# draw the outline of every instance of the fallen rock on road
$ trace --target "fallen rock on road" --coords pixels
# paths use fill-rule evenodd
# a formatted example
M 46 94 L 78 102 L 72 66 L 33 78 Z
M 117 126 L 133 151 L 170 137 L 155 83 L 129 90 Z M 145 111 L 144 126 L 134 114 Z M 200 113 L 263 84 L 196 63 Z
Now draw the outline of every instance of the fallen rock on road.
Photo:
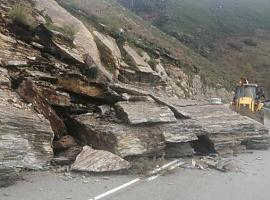
M 123 159 L 118 156 L 106 151 L 100 150 L 95 150 L 88 146 L 84 146 L 82 151 L 77 157 L 74 163 L 71 167 L 71 169 L 75 171 L 90 172 L 116 172 L 122 170 L 127 170 L 131 166 L 129 162 Z

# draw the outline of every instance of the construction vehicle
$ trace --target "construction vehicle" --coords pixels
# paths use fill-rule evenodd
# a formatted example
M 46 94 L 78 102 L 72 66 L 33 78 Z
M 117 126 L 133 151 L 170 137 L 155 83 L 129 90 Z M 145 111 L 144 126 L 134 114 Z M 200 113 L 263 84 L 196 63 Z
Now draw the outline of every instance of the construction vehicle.
M 241 114 L 244 115 L 248 116 L 260 122 L 263 122 L 263 116 L 262 107 L 263 109 L 265 103 L 270 101 L 266 100 L 266 96 L 263 87 L 260 87 L 256 84 L 249 83 L 247 79 L 245 78 L 241 78 L 239 83 L 240 84 L 236 86 L 233 100 L 231 104 L 232 109 Z

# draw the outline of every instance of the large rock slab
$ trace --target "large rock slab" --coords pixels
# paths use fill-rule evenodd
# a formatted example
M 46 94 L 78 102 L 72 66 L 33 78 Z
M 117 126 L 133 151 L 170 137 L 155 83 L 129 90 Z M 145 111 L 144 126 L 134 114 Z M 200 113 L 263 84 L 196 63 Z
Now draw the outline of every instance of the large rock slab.
M 30 80 L 24 80 L 20 85 L 17 91 L 21 98 L 28 103 L 32 103 L 36 111 L 41 114 L 47 119 L 51 122 L 51 126 L 56 136 L 59 138 L 64 135 L 67 135 L 67 131 L 66 127 L 64 123 L 58 116 L 39 90 L 37 86 Z
M 118 116 L 126 122 L 133 125 L 138 124 L 160 123 L 172 122 L 176 122 L 177 121 L 175 117 L 173 112 L 166 106 L 161 105 L 156 103 L 153 101 L 134 101 L 136 102 L 122 101 L 124 102 L 119 102 L 115 105 L 117 112 Z
M 197 140 L 197 137 L 194 132 L 199 131 L 199 125 L 195 126 L 180 120 L 175 123 L 156 124 L 136 125 L 137 126 L 125 124 L 117 122 L 117 120 L 107 120 L 91 113 L 73 117 L 73 125 L 74 129 L 73 132 L 76 132 L 83 142 L 95 148 L 109 151 L 122 157 L 135 156 L 150 155 L 150 156 L 163 154 L 167 142 L 179 143 Z
M 106 94 L 106 86 L 102 84 L 99 84 L 95 82 L 91 82 L 82 76 L 78 74 L 67 74 L 58 78 L 58 82 L 61 87 L 66 90 L 73 93 L 80 94 L 95 98 L 105 98 Z
M 126 68 L 120 68 L 120 73 L 122 77 L 123 77 L 121 81 L 126 83 L 127 81 L 132 82 L 145 83 L 153 85 L 159 85 L 162 83 L 162 79 L 161 75 L 153 70 L 150 65 L 146 62 L 144 58 L 139 55 L 135 50 L 126 44 L 123 47 L 124 50 L 131 66 Z
M 132 127 L 125 124 L 121 124 L 103 119 L 93 114 L 85 114 L 74 117 L 74 127 L 76 128 L 76 132 L 83 142 L 97 149 L 109 151 L 113 153 L 122 157 L 144 155 L 150 155 L 159 154 L 165 147 L 165 142 L 161 133 L 156 130 L 153 126 L 136 127 Z
M 107 151 L 99 150 L 95 150 L 88 146 L 84 146 L 82 151 L 77 157 L 74 163 L 71 167 L 72 170 L 76 171 L 91 172 L 96 172 L 94 173 L 101 172 L 115 172 L 128 169 L 131 166 L 129 162 L 116 155 L 111 153 Z
M 226 153 L 232 153 L 240 148 L 244 146 L 249 149 L 268 149 L 270 146 L 270 139 L 269 130 L 261 124 L 256 121 L 244 116 L 242 116 L 231 110 L 227 107 L 222 105 L 204 105 L 200 106 L 189 106 L 180 108 L 187 112 L 194 119 L 198 121 L 205 131 L 200 134 L 206 135 L 213 144 L 215 151 L 221 154 Z
M 148 96 L 155 100 L 156 102 L 169 107 L 172 111 L 177 119 L 188 119 L 190 118 L 190 114 L 185 111 L 182 107 L 199 105 L 203 105 L 206 103 L 204 102 L 200 102 L 191 100 L 181 99 L 178 98 L 174 96 L 169 96 L 164 90 L 158 91 L 157 91 L 155 87 L 144 87 L 146 88 L 138 87 L 133 85 L 122 83 L 113 83 L 115 84 L 110 84 L 109 87 L 120 94 L 127 94 L 137 96 Z
M 51 145 L 54 135 L 48 120 L 34 111 L 20 100 L 17 94 L 6 90 L 0 90 L 0 112 L 1 110 L 0 119 L 0 186 L 3 186 L 16 175 L 17 169 L 41 169 L 53 158 L 53 151 Z
M 93 37 L 91 33 L 80 20 L 73 16 L 63 8 L 54 0 L 35 0 L 37 8 L 45 14 L 49 16 L 55 26 L 62 27 L 68 26 L 75 30 L 74 43 L 80 55 L 88 55 L 98 68 L 101 76 L 96 77 L 102 81 L 112 81 L 112 74 L 107 71 L 101 62 L 99 51 Z

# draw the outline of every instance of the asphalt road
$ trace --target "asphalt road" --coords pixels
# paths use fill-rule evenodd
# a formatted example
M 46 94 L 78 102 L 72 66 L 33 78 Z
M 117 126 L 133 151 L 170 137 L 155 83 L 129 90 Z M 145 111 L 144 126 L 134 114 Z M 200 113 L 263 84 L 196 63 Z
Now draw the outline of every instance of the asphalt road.
M 145 180 L 139 182 L 121 191 L 101 199 L 110 200 L 181 200 L 251 200 L 270 200 L 270 151 L 257 151 L 251 154 L 243 154 L 233 158 L 240 171 L 236 172 L 223 173 L 218 171 L 212 170 L 185 169 L 181 168 L 176 169 L 173 173 L 161 176 L 151 181 Z M 10 187 L 0 189 L 0 200 L 63 200 L 67 199 L 80 200 L 88 200 L 116 187 L 137 178 L 133 176 L 91 176 L 85 177 L 82 175 L 76 175 L 72 178 L 67 174 L 48 172 L 40 172 L 38 173 L 31 173 L 25 176 L 23 180 Z M 270 126 L 270 120 L 266 124 Z

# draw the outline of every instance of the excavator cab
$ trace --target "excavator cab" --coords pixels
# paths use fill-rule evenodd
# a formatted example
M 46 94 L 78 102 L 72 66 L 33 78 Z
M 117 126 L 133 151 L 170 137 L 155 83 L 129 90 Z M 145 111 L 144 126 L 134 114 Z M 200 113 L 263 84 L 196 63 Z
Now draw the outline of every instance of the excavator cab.
M 265 100 L 265 93 L 263 88 L 258 86 L 257 84 L 250 84 L 247 79 L 241 78 L 240 83 L 235 89 L 235 94 L 233 100 L 232 105 L 237 112 L 240 112 L 241 109 L 248 107 L 248 111 L 251 112 L 253 112 L 260 111 L 264 105 L 263 100 Z

